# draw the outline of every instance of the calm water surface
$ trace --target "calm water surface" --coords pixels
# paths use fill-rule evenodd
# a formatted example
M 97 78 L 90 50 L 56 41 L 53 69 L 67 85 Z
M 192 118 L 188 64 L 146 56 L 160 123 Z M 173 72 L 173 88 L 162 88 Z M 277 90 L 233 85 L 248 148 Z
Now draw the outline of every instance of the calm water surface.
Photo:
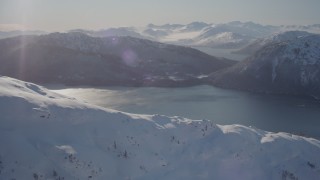
M 147 114 L 160 114 L 172 116 L 176 115 L 194 119 L 207 119 L 212 120 L 218 124 L 240 124 L 257 127 L 264 130 L 277 132 L 281 131 L 315 137 L 320 139 L 320 103 L 315 101 L 292 97 L 286 97 L 267 95 L 262 95 L 222 89 L 209 86 L 200 86 L 184 88 L 155 88 L 151 87 L 141 88 L 113 87 L 100 88 L 82 87 L 62 87 L 58 88 L 49 86 L 53 91 L 79 99 L 87 102 L 105 107 L 127 112 Z

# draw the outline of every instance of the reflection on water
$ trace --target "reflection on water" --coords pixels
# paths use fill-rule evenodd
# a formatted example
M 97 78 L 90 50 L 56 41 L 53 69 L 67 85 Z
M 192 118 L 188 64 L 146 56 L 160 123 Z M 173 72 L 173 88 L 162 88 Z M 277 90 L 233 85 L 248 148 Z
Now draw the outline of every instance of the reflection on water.
M 151 88 L 153 87 L 141 88 L 111 87 L 103 88 L 75 88 L 65 87 L 53 91 L 70 96 L 94 104 L 127 112 L 147 114 L 162 114 L 172 116 L 176 115 L 187 117 L 193 119 L 209 119 L 219 124 L 241 124 L 249 126 L 254 126 L 265 130 L 278 132 L 282 131 L 305 135 L 320 138 L 320 103 L 315 101 L 302 99 L 293 97 L 286 97 L 254 94 L 230 90 L 226 90 L 209 86 L 198 86 L 186 88 Z

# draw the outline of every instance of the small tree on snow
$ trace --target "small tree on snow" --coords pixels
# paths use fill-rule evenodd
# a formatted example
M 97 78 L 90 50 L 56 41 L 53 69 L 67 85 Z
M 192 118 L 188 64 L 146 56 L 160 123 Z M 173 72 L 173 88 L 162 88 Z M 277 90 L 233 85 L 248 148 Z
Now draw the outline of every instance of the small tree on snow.
M 113 145 L 114 149 L 117 149 L 116 141 L 115 140 Z
M 128 155 L 126 149 L 123 156 L 126 158 L 128 158 Z

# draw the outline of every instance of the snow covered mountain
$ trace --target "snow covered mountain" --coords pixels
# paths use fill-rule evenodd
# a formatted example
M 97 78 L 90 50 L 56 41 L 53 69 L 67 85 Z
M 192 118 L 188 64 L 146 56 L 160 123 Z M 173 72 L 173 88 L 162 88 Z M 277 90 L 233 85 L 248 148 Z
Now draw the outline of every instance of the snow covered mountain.
M 161 42 L 168 42 L 181 45 L 194 46 L 198 46 L 216 48 L 238 48 L 244 46 L 248 44 L 256 38 L 265 36 L 273 33 L 278 29 L 274 26 L 264 26 L 250 22 L 243 23 L 238 21 L 222 24 L 209 24 L 201 22 L 195 22 L 185 25 L 177 25 L 171 26 L 167 25 L 163 26 L 149 26 L 149 31 L 157 32 L 159 31 L 164 32 L 161 36 L 151 37 Z
M 253 55 L 245 60 L 229 68 L 215 73 L 210 77 L 213 84 L 220 86 L 260 92 L 266 92 L 282 94 L 286 94 L 307 96 L 316 98 L 320 98 L 320 35 L 310 34 L 303 32 L 289 32 L 282 35 L 276 36 L 274 41 L 264 46 Z M 296 35 L 298 34 L 306 34 L 295 38 L 290 35 Z
M 235 21 L 227 23 L 221 23 L 217 24 L 201 22 L 196 21 L 188 24 L 170 24 L 158 25 L 150 24 L 144 27 L 126 27 L 110 28 L 98 30 L 94 30 L 74 29 L 67 32 L 80 32 L 95 37 L 127 36 L 144 39 L 179 45 L 190 46 L 196 46 L 216 48 L 222 48 L 229 49 L 242 48 L 248 45 L 255 40 L 268 37 L 273 34 L 276 33 L 288 31 L 306 31 L 312 33 L 320 33 L 320 25 L 318 24 L 301 26 L 301 25 L 276 26 L 268 25 L 263 25 L 251 22 L 245 22 Z M 46 34 L 46 33 L 38 31 L 20 32 L 14 31 L 12 32 L 0 32 L 0 38 L 12 37 L 17 35 Z
M 252 47 L 264 38 L 270 38 L 276 33 L 281 33 L 287 31 L 306 31 L 312 33 L 320 33 L 320 25 L 318 24 L 303 26 L 299 25 L 281 26 L 263 25 L 251 22 L 246 22 L 234 21 L 227 23 L 223 23 L 215 24 L 196 21 L 188 24 L 170 24 L 158 25 L 150 24 L 145 27 L 131 27 L 111 28 L 97 31 L 73 30 L 70 32 L 81 32 L 91 36 L 98 37 L 121 36 L 128 36 L 156 41 L 172 44 L 195 47 L 207 47 L 214 48 L 235 49 L 242 48 L 253 42 Z
M 310 25 L 294 25 L 280 26 L 283 32 L 284 31 L 307 31 L 307 32 L 319 34 L 320 32 L 320 24 L 314 24 Z
M 129 36 L 139 38 L 152 40 L 161 42 L 187 46 L 197 46 L 217 48 L 238 48 L 246 45 L 254 40 L 254 39 L 264 37 L 278 31 L 280 27 L 272 26 L 265 26 L 249 22 L 244 22 L 234 21 L 234 22 L 219 24 L 210 24 L 202 22 L 193 22 L 185 25 L 181 24 L 170 24 L 158 25 L 150 24 L 145 27 L 132 27 L 112 28 L 96 31 L 92 31 L 77 29 L 79 30 L 72 30 L 69 32 L 80 32 L 95 37 L 124 36 Z
M 123 36 L 128 36 L 137 38 L 141 38 L 145 39 L 146 37 L 138 33 L 136 29 L 132 27 L 121 27 L 117 28 L 112 28 L 95 31 L 91 31 L 79 29 L 71 30 L 68 32 L 78 32 L 82 33 L 95 37 L 106 37 Z
M 207 75 L 222 68 L 228 67 L 234 63 L 233 61 L 220 58 L 213 57 L 194 49 L 185 47 L 160 43 L 147 40 L 130 37 L 109 37 L 101 38 L 88 36 L 82 33 L 75 32 L 73 33 L 55 33 L 39 36 L 22 36 L 0 40 L 0 74 L 34 82 L 49 83 L 61 83 L 73 85 L 113 85 L 136 86 L 187 86 L 203 83 L 199 76 Z
M 203 30 L 203 29 L 208 27 L 211 25 L 203 22 L 193 22 L 191 23 L 186 25 L 181 28 L 181 31 L 184 32 L 190 32 Z
M 175 179 L 227 179 L 265 180 L 274 179 L 301 179 L 316 180 L 320 178 L 320 141 L 315 139 L 302 137 L 285 133 L 273 133 L 239 125 L 216 125 L 212 121 L 187 119 L 180 117 L 168 117 L 160 115 L 141 115 L 124 113 L 91 105 L 83 102 L 54 93 L 38 85 L 6 77 L 0 77 L 0 179 L 35 179 L 39 180 L 78 179 Z
M 192 42 L 192 46 L 198 46 L 216 48 L 238 48 L 243 46 L 246 45 L 251 42 L 253 38 L 239 34 L 238 34 L 231 32 L 224 32 L 218 33 L 214 35 L 207 35 L 208 33 L 210 34 L 210 30 L 206 32 L 195 38 L 196 39 Z
M 255 52 L 267 44 L 272 43 L 290 40 L 295 39 L 302 36 L 311 35 L 311 33 L 304 31 L 284 31 L 286 32 L 281 32 L 273 34 L 265 38 L 260 38 L 251 43 L 247 46 L 242 48 L 235 52 L 235 53 L 252 55 Z

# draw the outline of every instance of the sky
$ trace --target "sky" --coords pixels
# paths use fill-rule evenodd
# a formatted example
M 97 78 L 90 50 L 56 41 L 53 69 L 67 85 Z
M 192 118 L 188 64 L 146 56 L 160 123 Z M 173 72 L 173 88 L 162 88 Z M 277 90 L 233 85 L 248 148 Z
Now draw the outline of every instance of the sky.
M 320 24 L 320 0 L 0 0 L 0 30 L 23 29 L 29 29 L 51 31 L 62 31 L 79 28 L 92 30 L 113 27 L 136 26 L 144 26 L 150 23 L 156 24 L 177 23 L 184 24 L 196 21 L 200 21 L 210 23 L 221 23 L 233 21 L 251 21 L 262 24 L 269 25 L 293 25 Z

